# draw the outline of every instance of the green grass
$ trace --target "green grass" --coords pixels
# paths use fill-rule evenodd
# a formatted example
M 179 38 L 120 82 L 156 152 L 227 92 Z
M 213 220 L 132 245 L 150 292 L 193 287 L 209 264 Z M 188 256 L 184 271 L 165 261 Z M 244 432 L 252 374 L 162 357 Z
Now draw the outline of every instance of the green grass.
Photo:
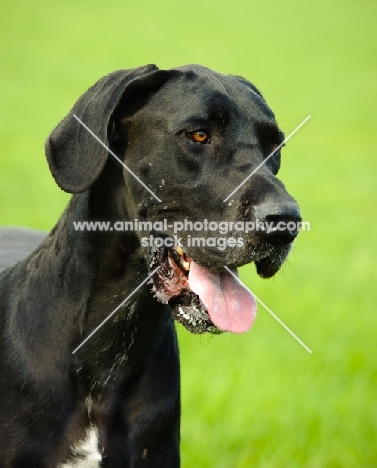
M 377 36 L 375 24 L 377 9 L 375 2 L 364 0 L 250 2 L 246 0 L 227 2 L 210 0 L 196 3 L 170 1 L 73 1 L 57 2 L 16 0 L 0 6 L 0 143 L 0 224 L 32 226 L 47 229 L 52 227 L 69 198 L 56 187 L 44 158 L 44 139 L 83 91 L 104 74 L 118 68 L 129 68 L 152 62 L 163 68 L 197 62 L 225 73 L 240 74 L 250 79 L 262 90 L 286 133 L 291 131 L 310 113 L 312 118 L 289 142 L 284 152 L 281 178 L 300 203 L 304 217 L 311 222 L 312 231 L 301 233 L 287 265 L 273 280 L 264 281 L 257 277 L 252 266 L 241 269 L 242 279 L 314 351 L 310 356 L 261 306 L 254 328 L 243 336 L 196 337 L 179 328 L 182 362 L 182 459 L 184 468 L 377 467 L 377 381 L 376 254 L 377 230 L 376 213 L 377 185 L 376 130 Z

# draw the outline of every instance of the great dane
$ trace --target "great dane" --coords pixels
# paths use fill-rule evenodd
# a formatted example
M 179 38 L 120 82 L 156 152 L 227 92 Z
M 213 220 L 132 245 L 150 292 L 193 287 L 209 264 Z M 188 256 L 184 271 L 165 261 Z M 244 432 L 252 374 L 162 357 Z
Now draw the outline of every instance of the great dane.
M 116 71 L 102 78 L 80 97 L 69 114 L 59 123 L 45 142 L 49 168 L 59 187 L 73 195 L 68 206 L 49 235 L 30 230 L 0 229 L 0 317 L 1 321 L 0 364 L 0 463 L 3 468 L 55 468 L 81 457 L 79 447 L 91 430 L 96 432 L 101 467 L 175 468 L 180 466 L 180 373 L 174 318 L 194 333 L 246 332 L 255 317 L 255 300 L 236 278 L 236 268 L 254 261 L 258 275 L 268 278 L 275 274 L 284 262 L 298 233 L 293 223 L 300 222 L 299 207 L 276 176 L 280 165 L 280 149 L 267 158 L 285 139 L 272 112 L 259 90 L 242 77 L 224 75 L 195 64 L 165 71 L 150 65 L 136 69 Z M 118 307 L 118 311 L 81 346 L 82 342 Z M 202 226 L 199 243 L 192 242 L 196 233 L 190 222 Z M 227 222 L 226 238 L 212 227 Z M 107 229 L 95 229 L 86 223 L 106 223 Z M 242 186 L 244 179 L 259 165 L 258 171 Z M 241 229 L 254 223 L 259 229 Z

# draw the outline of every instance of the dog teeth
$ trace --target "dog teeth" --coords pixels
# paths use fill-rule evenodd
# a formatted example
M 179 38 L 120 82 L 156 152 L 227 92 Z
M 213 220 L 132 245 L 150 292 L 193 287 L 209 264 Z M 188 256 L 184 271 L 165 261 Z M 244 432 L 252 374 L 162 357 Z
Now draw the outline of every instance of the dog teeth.
M 184 252 L 182 248 L 180 246 L 176 246 L 176 250 L 179 255 L 182 256 L 183 256 Z
M 190 263 L 186 261 L 183 261 L 182 264 L 183 268 L 188 271 L 190 270 Z

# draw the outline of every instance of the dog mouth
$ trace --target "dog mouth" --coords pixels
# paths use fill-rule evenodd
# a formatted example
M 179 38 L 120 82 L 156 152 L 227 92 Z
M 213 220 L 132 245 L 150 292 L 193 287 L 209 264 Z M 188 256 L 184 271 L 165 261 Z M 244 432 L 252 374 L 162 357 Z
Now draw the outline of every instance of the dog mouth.
M 211 270 L 200 265 L 192 260 L 180 246 L 173 248 L 153 248 L 151 268 L 156 265 L 160 267 L 152 278 L 152 288 L 155 298 L 160 302 L 170 305 L 174 319 L 183 325 L 192 333 L 219 333 L 223 332 L 242 333 L 247 332 L 253 324 L 256 314 L 256 301 L 250 292 L 236 279 L 238 275 L 237 270 L 232 269 L 231 273 L 225 269 L 218 271 Z
M 281 267 L 287 258 L 292 246 L 291 244 L 278 248 L 272 246 L 268 246 L 264 244 L 265 245 L 257 246 L 256 249 L 257 253 L 253 257 L 253 261 L 256 267 L 257 274 L 262 278 L 266 279 L 274 276 Z

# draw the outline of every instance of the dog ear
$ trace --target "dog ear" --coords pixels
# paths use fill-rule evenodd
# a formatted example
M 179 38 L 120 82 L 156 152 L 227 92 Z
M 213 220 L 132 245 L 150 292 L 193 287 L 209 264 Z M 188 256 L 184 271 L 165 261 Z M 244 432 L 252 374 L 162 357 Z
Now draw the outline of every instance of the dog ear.
M 136 110 L 135 96 L 140 100 L 145 102 L 150 93 L 160 88 L 171 76 L 173 72 L 160 70 L 154 65 L 148 65 L 137 69 L 116 71 L 102 78 L 80 97 L 68 115 L 60 122 L 47 139 L 45 149 L 48 162 L 51 172 L 57 183 L 64 191 L 71 193 L 79 193 L 88 189 L 100 175 L 107 161 L 108 151 L 83 126 L 73 115 L 77 116 L 108 148 L 112 124 L 112 118 L 118 107 L 127 108 L 127 98 L 130 98 L 130 107 Z
M 254 93 L 255 94 L 262 98 L 265 102 L 265 100 L 262 94 L 259 90 L 259 89 L 254 86 L 253 84 L 243 77 L 242 76 L 234 75 L 229 75 L 231 76 L 251 89 Z

